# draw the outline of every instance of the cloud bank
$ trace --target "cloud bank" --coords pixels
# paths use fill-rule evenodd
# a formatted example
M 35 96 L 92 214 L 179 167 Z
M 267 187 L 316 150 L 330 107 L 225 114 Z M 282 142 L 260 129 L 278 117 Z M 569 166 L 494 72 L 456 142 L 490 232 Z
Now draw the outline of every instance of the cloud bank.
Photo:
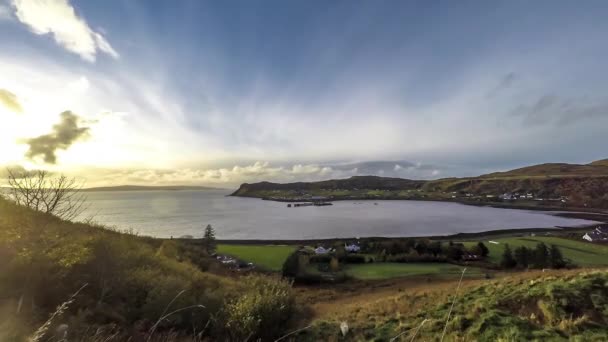
M 15 9 L 15 13 L 18 20 L 29 27 L 33 33 L 40 35 L 51 34 L 56 42 L 58 44 L 67 50 L 78 55 L 85 60 L 91 62 L 95 61 L 97 52 L 100 51 L 116 59 L 119 55 L 102 34 L 91 29 L 85 20 L 77 15 L 75 10 L 68 0 L 40 0 L 36 1 L 26 0 L 13 0 L 13 5 Z
M 45 163 L 54 164 L 57 162 L 56 150 L 67 150 L 73 143 L 82 138 L 87 136 L 90 127 L 79 127 L 80 119 L 78 116 L 70 111 L 65 111 L 60 114 L 61 122 L 53 126 L 53 130 L 51 133 L 25 140 L 29 147 L 25 157 L 32 159 L 38 156 L 42 156 Z
M 153 185 L 200 185 L 220 187 L 237 187 L 243 183 L 251 183 L 265 181 L 280 182 L 317 181 L 331 179 L 347 178 L 353 176 L 373 175 L 417 179 L 432 179 L 440 177 L 441 173 L 450 168 L 403 161 L 383 161 L 356 163 L 322 164 L 283 163 L 277 164 L 265 161 L 258 161 L 251 163 L 238 164 L 231 167 L 205 168 L 155 169 L 101 169 L 79 170 L 78 173 L 90 175 L 86 186 L 101 186 L 110 184 Z

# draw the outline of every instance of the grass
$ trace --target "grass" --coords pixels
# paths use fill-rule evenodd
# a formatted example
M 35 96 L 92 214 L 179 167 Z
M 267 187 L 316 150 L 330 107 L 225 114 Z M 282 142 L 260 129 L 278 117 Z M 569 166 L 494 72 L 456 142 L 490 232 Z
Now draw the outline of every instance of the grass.
M 229 255 L 242 260 L 253 263 L 258 267 L 273 271 L 280 271 L 286 258 L 295 250 L 295 246 L 265 245 L 241 245 L 221 244 L 217 246 L 217 253 L 222 254 Z
M 605 341 L 608 312 L 608 273 L 600 271 L 553 271 L 545 272 L 538 271 L 518 274 L 495 280 L 464 280 L 459 292 L 457 282 L 429 284 L 404 291 L 398 290 L 392 295 L 387 294 L 382 297 L 373 297 L 352 304 L 342 303 L 343 310 L 336 311 L 322 320 L 315 320 L 312 327 L 298 336 L 301 341 L 341 340 L 339 324 L 344 321 L 348 322 L 350 329 L 347 340 L 365 340 L 388 341 L 397 336 L 397 341 L 439 341 L 445 330 L 445 341 L 598 341 Z M 450 314 L 451 318 L 446 326 L 446 319 Z
M 490 243 L 486 240 L 482 242 L 489 248 L 489 261 L 496 263 L 500 262 L 504 249 L 504 245 L 508 243 L 512 250 L 520 246 L 524 246 L 533 248 L 540 242 L 544 242 L 547 246 L 554 245 L 558 246 L 565 258 L 571 259 L 574 263 L 580 266 L 604 266 L 608 265 L 608 246 L 601 245 L 590 243 L 583 241 L 579 241 L 556 237 L 542 236 L 529 236 L 525 237 L 520 237 L 493 239 L 492 241 L 500 242 L 498 245 Z M 464 242 L 467 247 L 477 244 L 478 240 L 473 242 Z
M 387 279 L 401 277 L 424 275 L 458 276 L 461 274 L 463 267 L 444 263 L 370 263 L 366 264 L 355 264 L 346 266 L 345 270 L 348 275 L 358 279 L 366 280 Z M 467 268 L 467 275 L 481 275 L 481 270 L 473 268 Z

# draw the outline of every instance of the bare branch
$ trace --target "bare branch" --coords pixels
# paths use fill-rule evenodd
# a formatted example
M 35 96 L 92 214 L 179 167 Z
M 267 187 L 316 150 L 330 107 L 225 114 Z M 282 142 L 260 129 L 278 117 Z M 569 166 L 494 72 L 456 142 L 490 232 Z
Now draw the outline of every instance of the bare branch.
M 20 205 L 26 206 L 35 210 L 51 214 L 66 220 L 72 220 L 81 214 L 86 208 L 86 196 L 81 192 L 82 186 L 75 178 L 69 178 L 64 175 L 56 177 L 52 177 L 48 171 L 40 170 L 32 172 L 23 171 L 19 173 L 9 169 L 7 170 L 8 178 L 8 183 L 10 188 L 8 198 Z

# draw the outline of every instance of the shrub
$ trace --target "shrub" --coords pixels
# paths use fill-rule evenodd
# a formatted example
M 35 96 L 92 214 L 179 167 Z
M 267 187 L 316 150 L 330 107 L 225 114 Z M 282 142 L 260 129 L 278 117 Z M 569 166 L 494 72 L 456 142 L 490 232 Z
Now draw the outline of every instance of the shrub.
M 392 262 L 404 263 L 415 262 L 444 262 L 448 261 L 447 257 L 442 255 L 434 256 L 431 254 L 425 254 L 421 255 L 415 254 L 406 254 L 402 255 L 398 255 L 389 257 L 387 261 Z
M 314 255 L 310 257 L 310 263 L 328 263 L 331 261 L 332 257 L 331 255 Z
M 288 256 L 284 263 L 282 267 L 282 273 L 283 277 L 286 277 L 295 278 L 299 272 L 300 260 L 299 254 L 296 250 Z
M 216 326 L 222 326 L 221 336 L 226 336 L 235 341 L 252 340 L 273 340 L 281 335 L 294 310 L 294 300 L 291 288 L 291 283 L 281 279 L 261 276 L 247 276 L 241 283 L 248 285 L 241 289 L 242 293 L 239 297 L 228 302 L 215 320 Z
M 509 269 L 514 267 L 518 264 L 517 263 L 513 256 L 511 249 L 508 244 L 506 244 L 504 250 L 501 261 L 501 267 Z
M 348 254 L 339 260 L 342 261 L 340 262 L 355 264 L 361 264 L 366 262 L 366 258 L 364 255 L 358 254 Z

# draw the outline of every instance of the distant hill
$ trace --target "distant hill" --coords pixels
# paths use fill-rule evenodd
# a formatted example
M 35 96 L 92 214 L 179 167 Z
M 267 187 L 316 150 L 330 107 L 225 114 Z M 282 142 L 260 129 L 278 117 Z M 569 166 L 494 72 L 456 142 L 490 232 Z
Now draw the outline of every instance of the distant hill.
M 438 200 L 451 199 L 466 195 L 468 200 L 474 199 L 488 202 L 499 201 L 499 195 L 513 193 L 533 194 L 537 204 L 546 199 L 561 200 L 559 206 L 608 208 L 608 159 L 585 164 L 550 163 L 526 167 L 504 172 L 497 172 L 476 177 L 454 178 L 447 178 L 435 180 L 415 180 L 370 176 L 357 176 L 346 179 L 281 184 L 266 182 L 243 184 L 232 194 L 233 196 L 256 197 L 277 200 L 304 199 L 308 196 L 322 196 L 332 199 L 428 199 Z
M 411 180 L 398 178 L 393 178 L 374 176 L 354 176 L 347 179 L 330 180 L 315 182 L 307 182 L 285 183 L 286 184 L 267 182 L 262 182 L 250 184 L 246 183 L 241 185 L 237 191 L 232 194 L 235 196 L 247 196 L 251 194 L 255 196 L 254 194 L 259 191 L 288 190 L 297 190 L 302 191 L 319 189 L 336 190 L 371 189 L 394 190 L 420 188 L 426 181 Z
M 187 190 L 220 190 L 220 188 L 207 187 L 201 186 L 148 186 L 126 185 L 120 186 L 96 187 L 83 189 L 83 191 L 147 191 L 170 190 L 174 191 Z
M 525 167 L 505 172 L 500 172 L 479 176 L 484 178 L 522 176 L 526 177 L 533 176 L 591 176 L 608 175 L 608 159 L 604 160 L 596 161 L 589 164 L 578 164 L 556 163 L 549 163 Z

